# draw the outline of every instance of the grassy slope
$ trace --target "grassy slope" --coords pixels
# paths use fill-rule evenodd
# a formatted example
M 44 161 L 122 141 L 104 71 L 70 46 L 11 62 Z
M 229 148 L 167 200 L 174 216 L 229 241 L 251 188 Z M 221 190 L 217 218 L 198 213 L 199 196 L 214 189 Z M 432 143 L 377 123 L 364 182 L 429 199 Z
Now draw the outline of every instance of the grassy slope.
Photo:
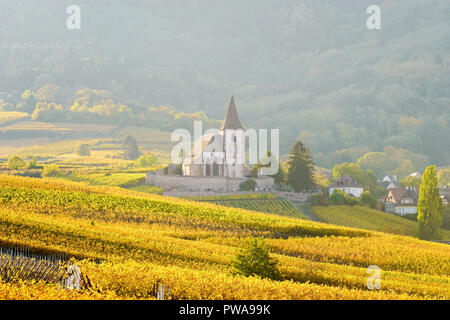
M 391 233 L 412 236 L 416 236 L 418 231 L 418 223 L 405 218 L 364 207 L 336 206 L 331 206 L 329 207 L 314 207 L 313 210 L 314 214 L 323 221 L 327 223 L 344 226 Z M 444 240 L 450 240 L 450 232 L 447 230 L 442 230 L 442 235 Z
M 73 182 L 0 176 L 0 245 L 28 245 L 35 252 L 65 252 L 79 259 L 84 258 L 102 262 L 101 264 L 85 261 L 80 262 L 82 269 L 105 294 L 109 290 L 119 297 L 154 298 L 151 288 L 159 281 L 171 286 L 174 297 L 180 299 L 358 299 L 449 298 L 450 284 L 450 248 L 446 245 L 427 242 L 407 237 L 311 222 L 303 220 L 164 197 L 115 188 L 95 187 Z M 251 236 L 264 236 L 275 257 L 280 261 L 279 268 L 285 278 L 293 281 L 276 282 L 265 280 L 230 276 L 230 264 L 236 252 Z M 382 290 L 373 292 L 366 289 L 366 267 L 374 264 L 382 268 Z

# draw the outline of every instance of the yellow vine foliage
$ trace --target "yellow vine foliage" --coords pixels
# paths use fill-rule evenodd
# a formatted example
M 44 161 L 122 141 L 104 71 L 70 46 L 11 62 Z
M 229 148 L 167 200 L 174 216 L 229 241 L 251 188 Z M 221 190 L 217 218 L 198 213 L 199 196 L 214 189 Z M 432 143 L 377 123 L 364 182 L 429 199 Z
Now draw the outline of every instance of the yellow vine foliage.
M 53 180 L 0 176 L 0 246 L 27 245 L 34 252 L 43 254 L 64 253 L 77 259 L 83 273 L 89 277 L 96 287 L 92 292 L 67 292 L 51 285 L 19 283 L 0 284 L 1 299 L 156 299 L 155 288 L 160 284 L 171 287 L 170 299 L 450 299 L 450 249 L 448 245 L 423 241 L 410 237 L 319 223 L 294 218 L 153 195 L 116 188 L 94 187 L 78 183 Z M 255 236 L 265 237 L 272 255 L 277 258 L 284 281 L 237 277 L 230 275 L 230 264 L 237 251 L 249 238 Z M 368 290 L 366 268 L 371 265 L 378 265 L 382 270 L 382 289 L 373 291 Z

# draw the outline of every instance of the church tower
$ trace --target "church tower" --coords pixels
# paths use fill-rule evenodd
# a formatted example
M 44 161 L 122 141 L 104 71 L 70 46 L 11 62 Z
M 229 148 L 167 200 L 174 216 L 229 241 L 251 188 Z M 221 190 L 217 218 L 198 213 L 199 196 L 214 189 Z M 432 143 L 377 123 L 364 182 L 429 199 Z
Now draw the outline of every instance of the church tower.
M 231 97 L 225 118 L 220 130 L 223 137 L 223 144 L 225 155 L 225 162 L 223 165 L 223 173 L 225 177 L 234 178 L 244 178 L 245 142 L 244 128 L 240 122 L 233 97 Z

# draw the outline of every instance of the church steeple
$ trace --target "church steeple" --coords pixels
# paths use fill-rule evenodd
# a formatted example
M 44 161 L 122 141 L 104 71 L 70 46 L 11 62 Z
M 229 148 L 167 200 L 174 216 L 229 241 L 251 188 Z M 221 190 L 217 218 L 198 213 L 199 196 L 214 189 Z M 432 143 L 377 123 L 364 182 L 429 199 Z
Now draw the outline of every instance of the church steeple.
M 222 131 L 229 129 L 234 129 L 232 130 L 240 129 L 244 129 L 239 119 L 236 108 L 233 96 L 232 95 L 227 111 L 226 116 L 221 128 L 219 129 Z

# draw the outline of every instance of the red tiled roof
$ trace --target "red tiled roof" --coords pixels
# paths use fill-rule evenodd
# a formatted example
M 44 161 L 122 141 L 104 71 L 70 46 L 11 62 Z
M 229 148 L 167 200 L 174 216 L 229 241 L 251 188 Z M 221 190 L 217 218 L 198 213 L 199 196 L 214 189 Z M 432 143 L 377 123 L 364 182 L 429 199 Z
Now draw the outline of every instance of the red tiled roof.
M 395 202 L 398 202 L 403 196 L 406 192 L 406 188 L 391 188 L 389 190 L 393 197 Z

